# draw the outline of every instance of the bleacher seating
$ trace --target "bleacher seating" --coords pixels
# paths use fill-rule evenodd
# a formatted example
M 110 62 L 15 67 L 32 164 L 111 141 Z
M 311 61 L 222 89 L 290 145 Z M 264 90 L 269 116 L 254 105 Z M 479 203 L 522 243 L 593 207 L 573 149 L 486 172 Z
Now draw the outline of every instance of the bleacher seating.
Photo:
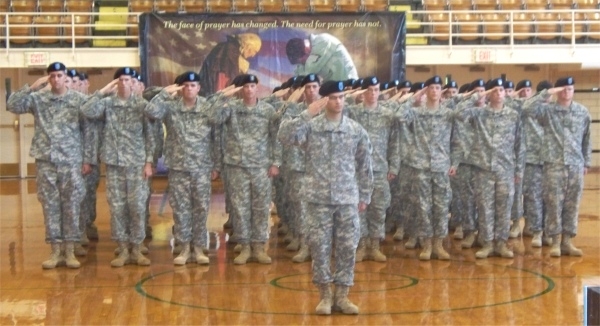
M 36 42 L 42 44 L 55 44 L 60 42 L 61 29 L 60 26 L 60 16 L 52 15 L 41 15 L 34 17 L 33 21 L 35 24 L 36 37 L 37 35 Z
M 523 0 L 499 0 L 499 9 L 506 10 L 520 10 L 524 8 L 524 4 Z
M 18 45 L 31 43 L 33 41 L 30 39 L 18 39 L 13 37 L 26 37 L 33 36 L 33 30 L 31 26 L 22 26 L 25 25 L 31 25 L 33 22 L 33 16 L 25 15 L 11 15 L 8 19 L 8 23 L 10 24 L 9 33 L 10 40 L 11 44 L 18 44 Z
M 89 37 L 91 34 L 91 27 L 85 25 L 91 22 L 90 16 L 80 15 L 68 15 L 63 17 L 63 35 L 68 36 L 66 40 L 67 43 L 71 44 L 73 35 L 78 38 L 73 39 L 75 44 L 81 44 L 89 42 Z M 71 23 L 75 24 L 72 28 Z
M 254 12 L 258 11 L 258 4 L 256 0 L 234 0 L 236 1 L 232 1 L 231 7 L 231 11 L 240 12 Z
M 131 12 L 142 12 L 140 13 L 147 12 L 153 12 L 154 10 L 154 1 L 152 0 L 130 0 L 129 7 Z
M 65 11 L 72 12 L 92 12 L 94 7 L 94 1 L 90 0 L 66 0 L 65 5 Z
M 490 13 L 482 15 L 482 22 L 484 23 L 482 29 L 482 34 L 486 36 L 484 36 L 483 43 L 489 44 L 492 43 L 504 43 L 506 39 L 506 34 L 508 30 L 508 17 L 504 14 Z M 493 34 L 505 34 L 503 35 L 491 35 Z
M 38 10 L 41 12 L 60 12 L 64 11 L 64 7 L 65 5 L 64 0 L 39 0 L 38 5 Z
M 16 12 L 36 12 L 37 10 L 37 1 L 33 0 L 12 0 L 10 4 L 10 7 L 11 11 Z
M 259 10 L 262 12 L 266 12 L 270 13 L 281 12 L 283 9 L 283 5 L 282 1 L 278 0 L 260 0 L 258 1 L 259 5 Z
M 189 13 L 201 13 L 205 11 L 206 9 L 206 2 L 204 1 L 188 0 L 182 0 L 181 5 L 181 10 L 186 12 Z
M 157 12 L 168 12 L 170 13 L 175 12 L 179 12 L 181 8 L 180 4 L 181 5 L 179 0 L 155 0 L 154 3 L 154 10 Z
M 232 0 L 207 0 L 207 9 L 209 12 L 213 12 L 222 13 L 230 12 L 232 8 Z

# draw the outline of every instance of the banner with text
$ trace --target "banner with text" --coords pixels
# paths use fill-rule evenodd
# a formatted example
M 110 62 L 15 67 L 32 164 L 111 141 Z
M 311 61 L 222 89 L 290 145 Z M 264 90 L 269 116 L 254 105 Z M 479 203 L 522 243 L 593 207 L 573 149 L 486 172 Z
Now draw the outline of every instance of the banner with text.
M 255 74 L 259 79 L 260 94 L 264 96 L 292 76 L 316 73 L 326 80 L 339 80 L 376 75 L 382 80 L 403 79 L 405 75 L 405 14 L 396 12 L 380 12 L 382 13 L 246 14 L 200 14 L 188 15 L 147 13 L 140 17 L 140 41 L 142 72 L 148 86 L 165 86 L 173 83 L 176 76 L 186 71 L 193 71 L 201 74 L 202 96 L 210 94 L 229 85 L 236 75 L 244 73 Z

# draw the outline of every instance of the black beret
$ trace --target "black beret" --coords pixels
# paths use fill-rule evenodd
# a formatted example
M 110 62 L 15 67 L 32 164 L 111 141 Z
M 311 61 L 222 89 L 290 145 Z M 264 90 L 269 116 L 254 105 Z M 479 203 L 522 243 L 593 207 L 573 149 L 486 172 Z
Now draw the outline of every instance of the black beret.
M 179 86 L 181 84 L 180 81 L 182 77 L 182 74 L 181 74 L 177 76 L 174 81 L 174 84 L 178 84 Z
M 464 93 L 468 92 L 471 86 L 471 84 L 467 83 L 465 84 L 464 84 L 459 88 L 458 92 L 460 93 Z
M 181 85 L 186 82 L 199 82 L 200 80 L 200 76 L 196 73 L 192 71 L 188 71 L 180 75 L 181 77 L 178 84 Z
M 400 89 L 401 88 L 410 88 L 412 87 L 412 83 L 410 81 L 406 80 L 401 82 L 400 82 L 398 86 L 396 86 Z
M 345 88 L 346 87 L 352 87 L 352 89 L 357 82 L 357 79 L 351 78 L 344 81 Z
M 570 86 L 575 84 L 575 82 L 573 78 L 571 77 L 562 77 L 564 78 L 559 78 L 555 83 L 554 87 Z
M 514 89 L 514 83 L 512 81 L 506 80 L 505 80 L 503 84 L 504 88 L 507 89 L 512 89 L 510 88 Z
M 87 80 L 88 78 L 88 77 L 87 73 L 83 72 L 80 72 L 79 75 L 80 80 Z
M 364 81 L 365 80 L 361 78 L 357 80 L 355 80 L 357 81 L 353 84 L 352 89 L 355 89 L 362 88 L 362 85 Z
M 136 78 L 137 80 L 141 82 L 142 80 L 143 82 L 142 78 L 142 75 L 140 74 L 138 74 Z
M 53 62 L 55 63 L 51 63 L 47 68 L 47 73 L 58 71 L 61 71 L 66 72 L 66 67 L 63 63 L 59 62 Z
M 475 79 L 470 85 L 469 91 L 471 91 L 478 87 L 485 87 L 485 81 L 482 79 Z
M 425 86 L 423 82 L 415 82 L 414 85 L 413 83 L 409 92 L 412 93 L 414 93 L 424 88 Z
M 239 86 L 243 86 L 246 84 L 250 83 L 254 83 L 258 84 L 258 78 L 254 75 L 250 74 L 241 75 L 244 77 L 241 77 L 239 82 Z
M 532 87 L 532 84 L 530 80 L 526 79 L 518 82 L 515 90 L 518 91 L 523 88 L 530 87 Z
M 400 81 L 398 80 L 392 80 L 387 83 L 389 87 L 389 88 L 394 87 L 398 87 L 400 85 Z
M 131 68 L 127 67 L 123 67 L 116 70 L 116 71 L 113 78 L 116 79 L 123 75 L 132 76 L 133 78 L 134 70 Z
M 132 77 L 137 79 L 138 74 L 139 75 L 137 71 L 134 69 L 133 70 Z
M 458 85 L 456 81 L 452 80 L 450 80 L 444 87 L 444 89 L 453 88 L 458 88 Z
M 293 82 L 292 85 L 293 88 L 298 88 L 302 86 L 302 81 L 303 81 L 305 76 L 303 75 L 299 75 L 301 76 L 296 76 L 296 77 Z
M 536 92 L 541 92 L 543 90 L 552 88 L 552 84 L 548 81 L 546 80 L 539 82 L 536 88 Z
M 427 81 L 423 84 L 427 87 L 427 86 L 435 84 L 442 85 L 442 79 L 438 76 L 437 75 L 425 80 Z
M 320 87 L 319 91 L 319 95 L 324 96 L 328 96 L 331 94 L 336 93 L 343 92 L 345 88 L 344 83 L 343 81 L 328 81 L 324 83 Z
M 287 42 L 286 47 L 286 53 L 289 60 L 291 64 L 298 64 L 300 63 L 299 59 L 303 57 L 305 54 L 305 43 L 303 39 L 297 38 L 292 38 Z
M 78 77 L 78 74 L 76 70 L 74 69 L 68 69 L 66 73 L 67 76 L 71 78 Z
M 389 89 L 393 87 L 395 88 L 395 85 L 391 84 L 390 82 L 386 82 L 386 83 L 381 84 L 380 89 L 382 91 Z
M 234 78 L 231 83 L 230 85 L 234 85 L 236 87 L 242 86 L 239 84 L 244 75 L 242 74 L 243 75 L 239 75 L 235 77 Z
M 495 87 L 504 86 L 504 83 L 502 79 L 500 78 L 490 79 L 486 84 L 486 90 L 489 90 L 495 88 Z
M 370 77 L 364 78 L 361 87 L 362 89 L 366 89 L 370 86 L 375 86 L 379 84 L 380 83 L 377 77 L 376 76 L 372 76 Z
M 320 80 L 318 76 L 318 75 L 312 73 L 307 75 L 302 79 L 301 84 L 302 87 L 308 83 L 312 83 L 315 82 L 319 84 L 320 86 Z

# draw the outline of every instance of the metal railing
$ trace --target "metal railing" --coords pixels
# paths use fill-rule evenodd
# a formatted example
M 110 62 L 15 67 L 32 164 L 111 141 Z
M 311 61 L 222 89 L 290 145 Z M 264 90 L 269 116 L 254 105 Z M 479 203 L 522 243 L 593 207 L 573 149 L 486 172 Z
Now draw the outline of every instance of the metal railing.
M 546 42 L 551 39 L 554 43 L 570 44 L 574 47 L 587 46 L 587 43 L 600 43 L 600 10 L 593 9 L 573 10 L 486 10 L 442 11 L 410 11 L 411 17 L 407 25 L 408 30 L 407 39 L 417 39 L 424 40 L 426 44 L 432 44 L 452 46 L 487 44 L 497 42 L 515 47 L 527 43 L 535 43 L 539 40 Z M 140 12 L 107 13 L 91 12 L 8 12 L 0 14 L 0 41 L 7 52 L 16 47 L 36 47 L 42 44 L 44 48 L 54 47 L 51 43 L 55 43 L 56 47 L 65 48 L 69 43 L 74 53 L 76 45 L 84 41 L 105 40 L 124 40 L 129 41 L 126 47 L 136 46 L 138 35 L 132 35 L 132 31 L 137 31 Z M 122 22 L 103 22 L 100 26 L 96 20 L 100 17 L 121 16 Z M 45 23 L 35 22 L 35 17 L 59 17 L 48 20 L 54 23 Z M 98 31 L 110 29 L 114 27 L 116 35 L 98 35 Z M 10 19 L 17 17 L 32 17 L 24 23 L 16 23 Z

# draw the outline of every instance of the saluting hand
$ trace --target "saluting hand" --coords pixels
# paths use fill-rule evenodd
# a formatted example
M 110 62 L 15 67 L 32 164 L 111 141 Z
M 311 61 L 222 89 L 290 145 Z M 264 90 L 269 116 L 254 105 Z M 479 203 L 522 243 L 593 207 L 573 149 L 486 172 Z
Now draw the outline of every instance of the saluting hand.
M 48 83 L 49 77 L 50 76 L 43 76 L 36 80 L 30 87 L 31 89 L 36 90 L 42 85 L 45 83 Z
M 103 88 L 99 91 L 99 93 L 105 95 L 114 92 L 114 90 L 116 90 L 118 79 L 115 79 L 110 82 Z
M 228 90 L 224 92 L 223 91 L 223 95 L 229 97 L 238 92 L 242 89 L 241 85 L 240 87 L 236 87 Z
M 307 112 L 313 117 L 319 114 L 325 106 L 329 98 L 328 97 L 324 97 L 310 104 L 307 109 Z
M 274 96 L 279 98 L 282 97 L 287 94 L 289 89 L 287 88 L 283 89 L 281 89 L 277 91 L 274 93 L 273 94 Z
M 297 89 L 288 97 L 287 102 L 293 103 L 298 102 L 304 91 L 305 87 L 304 86 L 302 87 Z

